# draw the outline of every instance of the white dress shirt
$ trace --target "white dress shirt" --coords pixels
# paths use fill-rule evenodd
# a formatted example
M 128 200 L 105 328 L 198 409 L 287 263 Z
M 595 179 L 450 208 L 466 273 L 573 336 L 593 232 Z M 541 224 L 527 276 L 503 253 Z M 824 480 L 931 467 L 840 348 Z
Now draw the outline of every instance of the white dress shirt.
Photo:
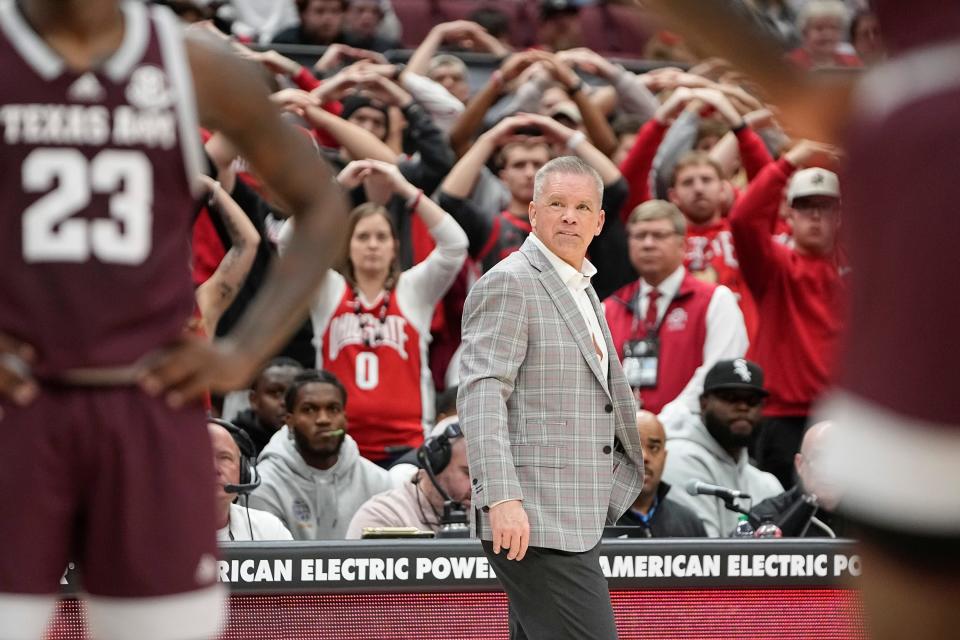
M 682 391 L 672 400 L 664 406 L 659 415 L 668 437 L 675 437 L 699 422 L 699 398 L 702 393 L 703 381 L 707 371 L 718 361 L 744 357 L 749 345 L 743 316 L 735 295 L 729 288 L 720 284 L 715 290 L 708 305 L 706 321 L 707 329 L 704 343 L 702 364 L 698 367 Z M 660 295 L 656 302 L 658 323 L 662 320 L 672 299 L 677 295 L 687 270 L 681 265 L 656 287 Z M 655 288 L 641 279 L 640 286 L 639 322 L 645 317 L 649 302 L 649 294 Z
M 605 380 L 608 376 L 609 359 L 601 325 L 587 292 L 591 277 L 597 273 L 597 269 L 590 261 L 585 258 L 579 271 L 555 254 L 537 237 L 535 233 L 531 233 L 528 237 L 547 258 L 571 293 L 593 339 L 595 350 L 599 352 L 600 368 Z

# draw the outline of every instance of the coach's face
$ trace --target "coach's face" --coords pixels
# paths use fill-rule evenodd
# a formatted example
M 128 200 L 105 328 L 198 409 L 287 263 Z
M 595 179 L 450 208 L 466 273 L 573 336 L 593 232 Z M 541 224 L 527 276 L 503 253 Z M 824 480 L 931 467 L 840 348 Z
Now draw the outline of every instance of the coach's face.
M 557 173 L 548 174 L 545 178 L 541 192 L 530 204 L 528 209 L 530 222 L 535 234 L 552 252 L 576 269 L 580 270 L 591 240 L 600 233 L 606 216 L 601 207 L 601 197 L 595 181 L 588 175 Z

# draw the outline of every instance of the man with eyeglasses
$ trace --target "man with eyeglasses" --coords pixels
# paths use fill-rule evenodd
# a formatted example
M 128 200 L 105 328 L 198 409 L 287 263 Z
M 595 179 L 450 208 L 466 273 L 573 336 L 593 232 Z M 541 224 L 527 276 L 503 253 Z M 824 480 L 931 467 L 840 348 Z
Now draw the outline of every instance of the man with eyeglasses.
M 677 205 L 661 200 L 650 200 L 637 207 L 630 215 L 627 226 L 629 260 L 640 277 L 608 297 L 603 304 L 613 340 L 628 380 L 644 409 L 658 415 L 668 435 L 673 435 L 690 421 L 696 423 L 704 375 L 717 361 L 743 357 L 748 345 L 744 319 L 734 294 L 726 286 L 703 282 L 684 267 L 686 220 Z
M 718 361 L 706 374 L 700 402 L 700 421 L 692 428 L 667 440 L 668 457 L 662 478 L 673 486 L 688 487 L 694 480 L 748 494 L 755 503 L 777 495 L 784 491 L 781 483 L 771 474 L 760 470 L 750 464 L 747 448 L 760 421 L 763 404 L 769 394 L 764 387 L 764 372 L 756 363 L 743 359 Z M 738 514 L 727 509 L 720 498 L 707 495 L 691 495 L 685 491 L 671 492 L 671 498 L 693 510 L 701 519 L 709 537 L 728 536 L 737 525 Z M 741 501 L 740 507 L 751 507 Z
M 846 294 L 846 269 L 836 245 L 841 221 L 839 180 L 834 172 L 821 168 L 836 163 L 836 151 L 827 145 L 803 141 L 760 172 L 733 210 L 729 219 L 742 274 L 759 307 L 761 323 L 749 354 L 767 371 L 770 397 L 764 410 L 765 422 L 758 437 L 755 453 L 759 467 L 776 475 L 787 488 L 795 484 L 793 457 L 799 450 L 811 406 L 826 389 L 836 356 Z M 792 229 L 793 247 L 782 246 L 770 236 L 778 215 L 785 186 L 788 204 L 787 220 Z

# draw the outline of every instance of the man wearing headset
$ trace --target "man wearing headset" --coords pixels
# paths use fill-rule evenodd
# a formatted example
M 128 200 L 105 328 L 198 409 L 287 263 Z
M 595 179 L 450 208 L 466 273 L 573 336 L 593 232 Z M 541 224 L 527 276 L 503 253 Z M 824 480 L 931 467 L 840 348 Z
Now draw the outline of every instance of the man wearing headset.
M 415 527 L 422 531 L 432 531 L 436 533 L 440 530 L 445 499 L 440 492 L 441 488 L 453 502 L 459 502 L 467 513 L 471 512 L 470 505 L 471 488 L 466 448 L 457 415 L 442 419 L 434 428 L 430 436 L 418 452 L 421 466 L 402 486 L 375 496 L 364 503 L 351 520 L 346 535 L 346 539 L 360 539 L 364 528 L 371 527 Z M 427 464 L 435 477 L 437 487 L 428 475 Z
M 260 483 L 249 452 L 243 453 L 241 445 L 252 450 L 253 445 L 244 432 L 221 421 L 210 421 L 208 427 L 214 456 L 215 478 L 216 514 L 218 530 L 217 542 L 233 541 L 292 540 L 292 535 L 277 517 L 269 513 L 237 504 L 237 496 L 243 496 L 244 503 L 249 492 Z

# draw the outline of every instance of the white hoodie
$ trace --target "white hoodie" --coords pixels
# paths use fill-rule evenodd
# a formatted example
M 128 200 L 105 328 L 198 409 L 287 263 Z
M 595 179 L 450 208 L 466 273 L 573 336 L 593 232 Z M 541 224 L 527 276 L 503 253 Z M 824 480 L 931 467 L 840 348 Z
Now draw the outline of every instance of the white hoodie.
M 691 420 L 680 434 L 668 436 L 666 447 L 668 452 L 662 479 L 675 487 L 669 497 L 693 510 L 702 520 L 709 537 L 728 537 L 737 525 L 739 514 L 726 509 L 722 499 L 710 496 L 691 496 L 685 489 L 692 479 L 736 490 L 749 494 L 754 505 L 765 499 L 783 493 L 783 487 L 776 477 L 749 464 L 746 448 L 741 451 L 739 459 L 734 460 L 709 433 L 701 420 L 697 420 L 695 425 Z M 740 506 L 748 508 L 752 506 L 741 499 Z
M 261 486 L 250 495 L 250 507 L 266 511 L 279 517 L 296 540 L 344 539 L 350 520 L 363 503 L 373 496 L 393 488 L 389 472 L 359 455 L 357 444 L 350 436 L 346 435 L 336 463 L 328 470 L 319 470 L 307 465 L 289 434 L 289 428 L 285 426 L 275 433 L 260 455 L 257 468 L 262 480 Z

